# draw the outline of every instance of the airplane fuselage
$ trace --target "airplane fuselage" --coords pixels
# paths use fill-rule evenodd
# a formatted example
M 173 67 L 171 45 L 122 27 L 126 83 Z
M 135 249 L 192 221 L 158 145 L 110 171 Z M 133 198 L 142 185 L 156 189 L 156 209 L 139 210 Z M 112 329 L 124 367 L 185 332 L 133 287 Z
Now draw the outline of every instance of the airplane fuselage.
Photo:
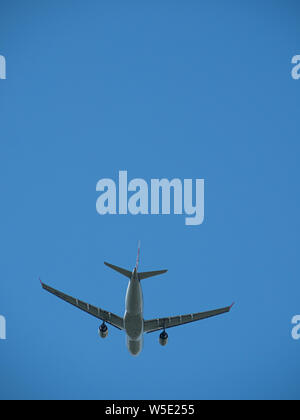
M 126 307 L 124 318 L 124 324 L 126 335 L 127 347 L 129 351 L 133 356 L 137 356 L 142 351 L 143 345 L 144 322 L 143 313 L 143 295 L 140 281 L 138 275 L 137 270 L 134 268 L 131 279 L 129 283 L 126 295 L 125 307 Z

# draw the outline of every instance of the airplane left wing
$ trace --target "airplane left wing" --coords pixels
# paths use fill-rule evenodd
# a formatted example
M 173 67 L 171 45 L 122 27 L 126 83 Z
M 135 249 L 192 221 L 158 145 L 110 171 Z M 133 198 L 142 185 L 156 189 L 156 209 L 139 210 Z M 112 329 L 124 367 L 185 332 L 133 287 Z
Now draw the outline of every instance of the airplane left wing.
M 82 301 L 65 294 L 41 282 L 43 289 L 52 294 L 56 296 L 70 304 L 95 317 L 121 330 L 124 330 L 124 322 L 122 318 L 112 313 L 96 307 L 92 305 L 86 303 Z
M 156 331 L 178 326 L 182 325 L 196 321 L 205 319 L 226 313 L 230 311 L 233 305 L 233 303 L 231 306 L 211 311 L 191 314 L 172 317 L 166 318 L 162 318 L 144 321 L 144 331 L 147 333 L 155 332 Z

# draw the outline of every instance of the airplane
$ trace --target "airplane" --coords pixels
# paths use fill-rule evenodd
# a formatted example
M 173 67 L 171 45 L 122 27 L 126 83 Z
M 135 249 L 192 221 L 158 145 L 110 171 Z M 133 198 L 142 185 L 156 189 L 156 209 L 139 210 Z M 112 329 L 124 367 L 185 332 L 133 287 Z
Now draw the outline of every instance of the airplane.
M 140 242 L 139 244 L 136 264 L 132 272 L 125 269 L 106 262 L 103 264 L 130 279 L 126 295 L 125 308 L 125 314 L 123 318 L 115 314 L 86 303 L 63 293 L 47 285 L 40 281 L 43 289 L 87 313 L 101 320 L 102 324 L 99 328 L 99 334 L 102 339 L 108 337 L 108 328 L 106 323 L 126 332 L 127 347 L 131 356 L 136 356 L 141 353 L 143 346 L 143 339 L 144 333 L 150 333 L 158 331 L 162 331 L 159 337 L 159 343 L 164 347 L 168 342 L 168 334 L 165 329 L 205 319 L 226 313 L 230 311 L 234 304 L 230 306 L 223 308 L 206 312 L 194 313 L 185 315 L 160 318 L 149 320 L 144 320 L 143 313 L 143 297 L 141 281 L 148 278 L 166 273 L 168 270 L 153 271 L 147 272 L 139 272 L 140 248 Z

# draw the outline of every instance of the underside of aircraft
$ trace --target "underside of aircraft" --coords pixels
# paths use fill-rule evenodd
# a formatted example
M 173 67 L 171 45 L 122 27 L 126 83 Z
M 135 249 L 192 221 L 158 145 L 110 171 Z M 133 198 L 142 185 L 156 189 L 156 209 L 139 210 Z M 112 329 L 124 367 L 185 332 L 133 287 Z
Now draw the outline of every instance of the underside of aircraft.
M 102 321 L 102 323 L 99 329 L 99 334 L 102 339 L 108 337 L 108 328 L 106 324 L 109 324 L 118 329 L 126 332 L 128 349 L 132 355 L 137 355 L 142 351 L 143 337 L 143 333 L 150 333 L 158 331 L 162 331 L 159 337 L 159 343 L 163 346 L 167 345 L 168 339 L 167 329 L 174 327 L 209 318 L 229 312 L 233 305 L 218 309 L 204 312 L 200 312 L 176 316 L 144 320 L 143 313 L 143 299 L 141 285 L 141 281 L 148 278 L 166 273 L 168 270 L 164 270 L 145 272 L 138 272 L 140 249 L 139 245 L 137 261 L 135 268 L 131 271 L 125 269 L 105 262 L 105 265 L 121 274 L 129 279 L 129 283 L 125 303 L 126 308 L 124 318 L 85 302 L 61 292 L 41 282 L 43 289 L 87 313 Z

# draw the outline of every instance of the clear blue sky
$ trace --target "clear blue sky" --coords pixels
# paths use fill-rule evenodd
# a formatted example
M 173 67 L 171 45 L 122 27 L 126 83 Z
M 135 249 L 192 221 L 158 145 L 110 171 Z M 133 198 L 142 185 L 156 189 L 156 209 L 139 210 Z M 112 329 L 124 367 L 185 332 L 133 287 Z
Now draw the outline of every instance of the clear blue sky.
M 194 399 L 231 398 L 300 398 L 300 343 L 291 339 L 291 317 L 300 313 L 299 252 L 299 116 L 300 82 L 291 78 L 291 58 L 300 52 L 300 9 L 298 1 L 86 1 L 52 1 L 0 2 L 0 51 L 7 59 L 7 81 L 0 80 L 0 174 L 1 191 L 0 224 L 0 314 L 7 318 L 7 341 L 0 341 L 0 398 Z M 229 315 L 170 330 L 169 346 L 162 348 L 158 343 L 158 334 L 146 335 L 144 350 L 138 359 L 128 354 L 123 333 L 111 328 L 109 339 L 101 341 L 97 335 L 98 321 L 41 290 L 38 279 L 90 303 L 123 315 L 127 280 L 103 266 L 104 260 L 129 268 L 134 266 L 138 238 L 142 241 L 141 270 L 169 268 L 168 275 L 143 281 L 146 318 L 201 311 L 238 303 Z M 99 216 L 96 212 L 96 182 L 103 177 L 116 178 L 119 170 L 128 170 L 129 178 L 205 178 L 205 223 L 198 227 L 187 227 L 182 216 Z

